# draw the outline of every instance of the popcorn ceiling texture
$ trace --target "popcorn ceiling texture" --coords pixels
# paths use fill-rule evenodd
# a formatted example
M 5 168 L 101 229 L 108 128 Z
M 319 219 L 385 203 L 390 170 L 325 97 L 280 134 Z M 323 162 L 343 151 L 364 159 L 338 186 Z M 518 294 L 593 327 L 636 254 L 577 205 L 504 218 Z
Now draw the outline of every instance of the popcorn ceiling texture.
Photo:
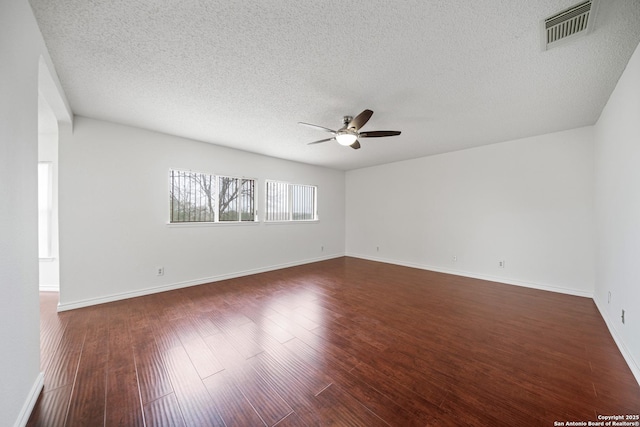
M 390 0 L 294 1 L 272 0 L 223 1 L 213 0 L 30 0 L 33 9 L 74 114 L 136 126 L 267 155 L 347 170 L 594 124 L 640 39 L 640 2 L 636 0 L 601 0 L 592 34 L 546 52 L 541 50 L 540 20 L 575 4 L 576 0 L 478 0 L 472 1 Z M 309 146 L 305 143 L 324 138 L 326 134 L 296 124 L 299 120 L 338 129 L 343 115 L 355 115 L 367 107 L 376 112 L 364 130 L 402 130 L 402 136 L 362 140 L 362 149 L 356 151 L 332 142 Z

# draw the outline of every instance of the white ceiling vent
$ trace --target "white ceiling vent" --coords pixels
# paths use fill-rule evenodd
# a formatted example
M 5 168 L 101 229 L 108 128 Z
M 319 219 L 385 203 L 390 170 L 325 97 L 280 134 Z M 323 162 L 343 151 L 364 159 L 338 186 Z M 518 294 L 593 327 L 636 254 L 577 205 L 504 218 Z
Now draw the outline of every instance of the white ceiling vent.
M 542 38 L 543 50 L 547 50 L 565 42 L 584 35 L 591 31 L 595 17 L 595 13 L 597 4 L 597 0 L 587 0 L 560 12 L 543 20 L 542 25 Z

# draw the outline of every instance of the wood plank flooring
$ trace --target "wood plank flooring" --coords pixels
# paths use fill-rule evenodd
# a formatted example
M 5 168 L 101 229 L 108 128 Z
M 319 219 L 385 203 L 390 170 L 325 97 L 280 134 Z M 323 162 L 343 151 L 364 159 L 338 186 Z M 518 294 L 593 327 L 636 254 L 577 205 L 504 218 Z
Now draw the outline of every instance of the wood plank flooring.
M 597 421 L 597 415 L 640 415 L 640 389 L 614 342 L 592 300 L 588 299 L 350 258 L 343 258 L 81 309 L 56 314 L 57 293 L 41 293 L 42 366 L 46 383 L 28 426 L 438 426 L 553 426 L 555 421 Z

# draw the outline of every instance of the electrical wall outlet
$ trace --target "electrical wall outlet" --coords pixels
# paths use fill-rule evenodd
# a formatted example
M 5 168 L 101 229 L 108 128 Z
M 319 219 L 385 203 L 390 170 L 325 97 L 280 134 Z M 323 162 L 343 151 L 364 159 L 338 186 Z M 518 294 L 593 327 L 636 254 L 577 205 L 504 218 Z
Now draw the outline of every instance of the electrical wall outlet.
M 162 266 L 160 266 L 156 268 L 156 275 L 159 276 L 163 276 L 164 274 L 164 267 Z
M 621 318 L 623 324 L 625 324 L 625 311 L 626 310 L 622 309 Z
M 505 268 L 505 262 L 504 260 L 500 260 L 498 264 L 499 268 Z
M 376 251 L 379 252 L 380 251 L 380 247 L 378 246 L 376 246 Z
M 324 250 L 324 246 L 322 244 L 321 248 L 321 252 L 325 251 Z
M 610 304 L 611 300 L 611 291 L 608 291 L 608 304 Z
M 457 257 L 455 254 L 452 258 L 453 263 L 454 262 L 457 262 Z

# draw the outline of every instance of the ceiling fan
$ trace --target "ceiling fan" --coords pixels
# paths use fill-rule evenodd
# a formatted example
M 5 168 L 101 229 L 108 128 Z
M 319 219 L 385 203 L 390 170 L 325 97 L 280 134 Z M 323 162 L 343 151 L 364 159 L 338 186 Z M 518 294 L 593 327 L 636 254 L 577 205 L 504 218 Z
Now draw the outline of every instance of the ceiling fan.
M 354 118 L 351 116 L 343 116 L 343 127 L 338 130 L 333 130 L 322 126 L 301 122 L 299 124 L 322 130 L 333 134 L 332 137 L 308 143 L 308 145 L 316 144 L 334 140 L 338 142 L 340 145 L 349 146 L 355 149 L 361 148 L 358 138 L 383 137 L 400 135 L 401 131 L 376 131 L 360 132 L 360 130 L 367 122 L 371 117 L 374 111 L 366 109 Z

